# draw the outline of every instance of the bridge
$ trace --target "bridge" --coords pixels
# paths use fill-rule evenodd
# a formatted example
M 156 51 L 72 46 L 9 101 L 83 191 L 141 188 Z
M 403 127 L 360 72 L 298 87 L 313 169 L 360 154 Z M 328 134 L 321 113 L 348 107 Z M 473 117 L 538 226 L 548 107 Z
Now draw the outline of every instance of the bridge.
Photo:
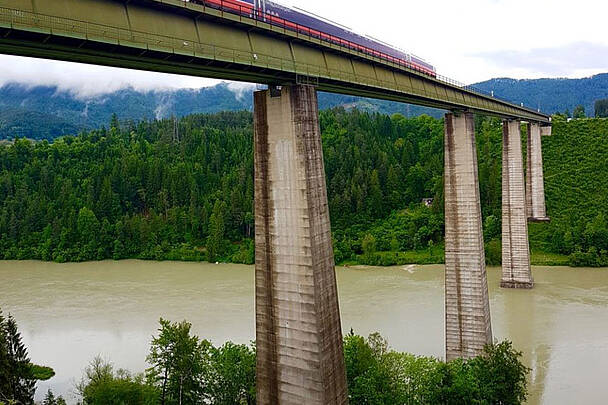
M 168 0 L 0 0 L 0 53 L 170 73 L 268 84 L 269 90 L 256 92 L 254 102 L 255 160 L 257 402 L 263 404 L 343 404 L 348 403 L 342 345 L 342 339 L 318 114 L 317 90 L 404 102 L 448 110 L 445 119 L 446 358 L 477 356 L 492 338 L 484 252 L 473 113 L 503 118 L 503 272 L 501 286 L 508 288 L 532 288 L 527 221 L 546 221 L 543 179 L 541 136 L 552 133 L 549 115 L 496 98 L 440 76 L 431 75 L 378 53 L 365 52 L 346 41 L 332 41 L 312 30 L 293 29 L 278 20 L 261 18 L 235 6 L 231 0 L 200 1 Z M 527 170 L 524 178 L 521 138 L 521 122 L 527 125 Z

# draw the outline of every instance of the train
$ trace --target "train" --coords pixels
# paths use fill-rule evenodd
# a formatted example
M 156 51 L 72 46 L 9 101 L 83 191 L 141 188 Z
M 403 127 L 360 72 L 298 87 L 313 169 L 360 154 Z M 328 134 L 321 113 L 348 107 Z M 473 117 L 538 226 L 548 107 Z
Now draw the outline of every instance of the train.
M 437 76 L 435 67 L 421 58 L 396 48 L 379 40 L 370 37 L 357 34 L 350 29 L 337 23 L 296 7 L 290 8 L 267 0 L 188 0 L 191 2 L 205 5 L 249 17 L 317 38 L 395 63 L 433 77 Z

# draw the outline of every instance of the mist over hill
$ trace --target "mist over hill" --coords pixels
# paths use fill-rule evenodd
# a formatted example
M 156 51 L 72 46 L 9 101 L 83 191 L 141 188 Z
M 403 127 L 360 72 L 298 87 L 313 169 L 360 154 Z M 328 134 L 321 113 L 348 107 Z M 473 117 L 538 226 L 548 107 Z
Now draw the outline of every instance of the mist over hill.
M 143 92 L 128 88 L 102 95 L 84 97 L 74 92 L 61 90 L 53 86 L 30 86 L 23 84 L 15 83 L 0 87 L 0 139 L 11 139 L 15 137 L 26 137 L 34 139 L 53 139 L 60 136 L 101 127 L 108 124 L 113 113 L 121 120 L 163 119 L 172 116 L 182 117 L 195 113 L 212 113 L 224 111 L 252 110 L 252 96 L 255 86 L 246 84 L 224 83 L 200 89 L 163 90 Z M 499 78 L 474 85 L 487 92 L 493 91 L 495 96 L 549 113 L 571 111 L 578 105 L 584 105 L 588 115 L 592 115 L 595 100 L 608 97 L 608 73 L 582 79 L 548 79 L 522 80 Z M 355 108 L 365 111 L 387 114 L 400 113 L 407 117 L 426 114 L 439 118 L 444 113 L 439 110 L 380 100 L 319 92 L 319 106 L 321 110 L 341 106 L 347 109 Z

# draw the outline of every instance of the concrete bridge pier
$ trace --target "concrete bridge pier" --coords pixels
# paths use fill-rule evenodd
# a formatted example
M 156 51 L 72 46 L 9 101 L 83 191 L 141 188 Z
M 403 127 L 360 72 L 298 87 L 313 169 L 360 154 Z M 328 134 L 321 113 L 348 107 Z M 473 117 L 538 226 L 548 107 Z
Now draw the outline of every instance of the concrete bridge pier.
M 481 215 L 477 157 L 474 128 L 474 119 L 472 113 L 448 113 L 445 118 L 445 283 L 446 349 L 446 359 L 463 358 L 470 358 L 481 354 L 484 346 L 492 341 L 492 336 Z
M 534 222 L 546 222 L 550 220 L 546 215 L 544 185 L 542 152 L 541 131 L 541 127 L 539 123 L 529 122 L 527 129 L 527 170 L 526 193 L 526 205 L 529 221 Z
M 256 297 L 257 397 L 257 404 L 300 404 L 339 405 L 348 403 L 340 319 L 320 132 L 316 89 L 311 86 L 294 85 L 254 93 L 255 153 Z
M 533 280 L 530 265 L 530 258 L 526 206 L 526 199 L 521 141 L 521 125 L 519 120 L 503 120 L 502 189 L 502 269 L 501 288 L 533 288 Z

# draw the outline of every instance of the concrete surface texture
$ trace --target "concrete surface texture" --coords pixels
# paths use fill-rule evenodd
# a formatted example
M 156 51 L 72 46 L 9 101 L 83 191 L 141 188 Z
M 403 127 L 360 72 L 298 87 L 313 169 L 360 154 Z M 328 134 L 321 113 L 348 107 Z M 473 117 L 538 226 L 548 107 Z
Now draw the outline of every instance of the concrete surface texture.
M 335 272 L 321 143 L 316 90 L 310 86 L 286 86 L 281 89 L 256 92 L 254 97 L 255 153 L 256 287 L 257 389 L 257 404 L 344 404 L 348 403 Z
M 521 141 L 521 125 L 519 121 L 513 120 L 504 120 L 503 125 L 502 185 L 502 270 L 501 287 L 508 288 L 533 288 L 533 282 L 530 265 L 530 257 L 526 208 L 525 189 Z
M 527 130 L 527 168 L 526 191 L 526 205 L 528 218 L 533 221 L 547 221 L 545 204 L 544 183 L 541 134 L 541 126 L 537 123 L 529 123 Z
M 492 336 L 482 226 L 478 172 L 473 115 L 469 113 L 457 114 L 448 113 L 445 120 L 445 305 L 446 327 L 446 359 L 463 358 L 471 358 L 482 353 L 485 344 L 492 342 Z

